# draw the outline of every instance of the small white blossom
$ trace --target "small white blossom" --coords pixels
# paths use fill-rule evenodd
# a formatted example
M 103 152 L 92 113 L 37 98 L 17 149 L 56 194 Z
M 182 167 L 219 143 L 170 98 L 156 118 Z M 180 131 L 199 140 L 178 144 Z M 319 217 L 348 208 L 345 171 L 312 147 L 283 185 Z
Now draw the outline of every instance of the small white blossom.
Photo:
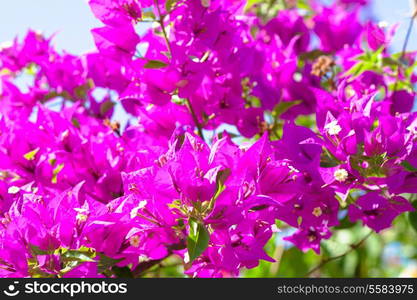
M 281 231 L 277 226 L 276 224 L 272 224 L 271 227 L 271 231 L 274 233 L 281 232 Z
M 0 43 L 0 51 L 11 47 L 13 46 L 13 42 L 11 41 L 8 41 Z
M 12 186 L 8 188 L 8 193 L 11 194 L 17 194 L 20 190 L 20 188 L 16 186 Z
M 302 74 L 298 72 L 294 73 L 293 77 L 294 81 L 299 82 L 301 82 L 303 77 L 302 78 Z
M 135 236 L 130 237 L 129 241 L 131 246 L 136 247 L 136 248 L 139 247 L 140 240 L 138 236 L 137 235 L 133 235 Z
M 389 23 L 386 21 L 381 21 L 378 23 L 378 27 L 383 28 L 385 28 L 389 26 Z
M 341 168 L 343 169 L 339 169 L 334 172 L 334 176 L 337 181 L 342 182 L 346 181 L 346 180 L 348 177 L 348 173 L 345 169 Z
M 338 123 L 337 120 L 335 120 L 325 125 L 324 129 L 326 129 L 327 133 L 330 135 L 335 135 L 339 134 L 342 129 Z
M 315 207 L 313 210 L 312 214 L 317 217 L 321 216 L 322 215 L 322 211 L 320 207 Z
M 78 213 L 76 216 L 76 220 L 80 222 L 85 222 L 87 220 L 88 216 L 86 214 Z
M 76 219 L 77 221 L 81 222 L 85 222 L 87 220 L 88 216 L 88 209 L 84 208 L 75 208 L 73 209 L 77 212 Z

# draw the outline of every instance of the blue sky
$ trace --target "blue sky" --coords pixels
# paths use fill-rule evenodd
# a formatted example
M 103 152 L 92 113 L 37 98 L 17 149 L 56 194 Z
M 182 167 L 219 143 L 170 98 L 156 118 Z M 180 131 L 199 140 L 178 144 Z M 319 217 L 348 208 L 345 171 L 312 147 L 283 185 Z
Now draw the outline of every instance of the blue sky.
M 41 31 L 48 35 L 53 33 L 57 33 L 54 42 L 58 49 L 64 49 L 69 52 L 79 54 L 85 52 L 94 48 L 94 44 L 90 33 L 90 29 L 100 26 L 100 22 L 93 17 L 86 0 L 0 0 L 0 43 L 6 41 L 13 39 L 15 35 L 24 36 L 28 28 L 30 28 Z
M 0 3 L 0 42 L 8 41 L 14 38 L 16 34 L 23 36 L 28 28 L 39 30 L 47 34 L 57 33 L 54 42 L 58 49 L 64 49 L 69 52 L 77 54 L 85 52 L 94 48 L 94 44 L 89 29 L 100 26 L 100 22 L 95 19 L 90 11 L 86 0 L 2 0 Z M 408 25 L 408 17 L 410 14 L 410 0 L 374 0 L 371 13 L 379 20 L 383 20 L 391 24 L 396 22 L 400 23 L 400 28 L 394 40 L 394 50 L 399 51 L 404 40 L 405 33 Z M 408 49 L 411 50 L 417 50 L 417 27 L 415 25 Z

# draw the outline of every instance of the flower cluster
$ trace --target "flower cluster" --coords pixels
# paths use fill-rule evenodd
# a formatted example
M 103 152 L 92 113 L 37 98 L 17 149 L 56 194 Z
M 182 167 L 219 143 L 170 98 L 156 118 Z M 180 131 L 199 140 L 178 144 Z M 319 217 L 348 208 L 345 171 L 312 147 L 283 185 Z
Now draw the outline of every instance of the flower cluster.
M 139 277 L 168 257 L 175 256 L 181 259 L 186 274 L 192 277 L 219 277 L 238 276 L 241 269 L 257 267 L 260 260 L 274 261 L 263 249 L 282 224 L 291 229 L 285 239 L 304 251 L 311 249 L 319 254 L 321 241 L 330 237 L 342 218 L 361 222 L 376 232 L 389 228 L 398 214 L 415 210 L 406 195 L 417 193 L 417 113 L 413 112 L 415 52 L 392 54 L 387 50 L 396 28 L 359 19 L 367 0 L 336 0 L 330 7 L 314 0 L 309 5 L 304 1 L 187 0 L 89 0 L 90 8 L 104 26 L 91 30 L 97 50 L 80 56 L 56 52 L 49 39 L 31 30 L 22 41 L 16 40 L 0 48 L 0 276 L 5 277 Z M 117 107 L 124 110 L 123 118 L 128 118 L 126 126 L 119 125 Z

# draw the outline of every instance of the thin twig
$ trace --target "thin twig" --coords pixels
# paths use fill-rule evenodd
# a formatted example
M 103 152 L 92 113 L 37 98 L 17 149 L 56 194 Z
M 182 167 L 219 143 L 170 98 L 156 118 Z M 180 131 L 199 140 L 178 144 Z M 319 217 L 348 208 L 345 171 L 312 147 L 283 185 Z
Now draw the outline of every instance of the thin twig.
M 414 22 L 414 20 L 417 16 L 417 8 L 411 17 L 407 31 L 405 40 L 403 45 L 402 52 L 400 57 L 400 61 L 402 59 L 405 54 L 409 40 L 411 35 L 412 29 Z
M 154 0 L 155 5 L 157 8 L 158 13 L 159 17 L 157 21 L 160 25 L 163 35 L 167 45 L 167 46 L 172 58 L 172 50 L 166 30 L 164 24 L 164 20 L 163 22 L 164 17 L 161 12 L 159 5 L 158 0 Z M 186 99 L 188 108 L 189 108 L 191 114 L 194 122 L 197 128 L 199 136 L 204 140 L 204 137 L 201 124 L 200 124 L 198 119 L 189 99 Z
M 159 5 L 158 0 L 154 0 L 155 6 L 157 7 L 158 15 L 158 23 L 160 24 L 164 38 L 166 42 L 168 49 L 171 55 L 172 55 L 172 50 L 167 33 L 164 24 L 164 20 L 163 22 L 164 17 L 161 12 Z
M 201 124 L 200 124 L 197 116 L 194 109 L 193 108 L 191 103 L 189 99 L 188 98 L 186 99 L 187 105 L 190 111 L 194 122 L 197 128 L 199 136 L 204 140 L 205 140 L 204 137 Z
M 318 270 L 319 270 L 325 265 L 330 262 L 341 258 L 358 249 L 369 237 L 373 232 L 374 231 L 370 231 L 368 234 L 357 243 L 349 246 L 351 248 L 342 254 L 325 259 L 322 260 L 322 262 L 308 272 L 304 277 L 308 277 L 312 274 Z
M 397 79 L 394 85 L 394 93 L 397 89 L 397 85 L 398 86 L 401 64 L 406 52 L 407 47 L 411 34 L 414 22 L 414 20 L 417 16 L 417 9 L 415 9 L 415 10 L 412 16 L 411 16 L 409 24 L 406 35 L 403 45 L 401 53 L 399 60 L 399 64 L 397 70 Z

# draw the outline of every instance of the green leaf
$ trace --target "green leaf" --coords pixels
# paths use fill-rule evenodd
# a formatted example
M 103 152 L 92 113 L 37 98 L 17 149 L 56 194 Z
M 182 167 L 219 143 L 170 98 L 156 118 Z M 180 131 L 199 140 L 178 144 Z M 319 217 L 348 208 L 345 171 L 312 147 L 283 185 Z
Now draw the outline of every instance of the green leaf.
M 344 76 L 352 75 L 354 78 L 360 75 L 364 72 L 370 70 L 378 72 L 383 72 L 382 68 L 384 64 L 382 53 L 385 47 L 380 47 L 379 49 L 373 52 L 366 52 L 354 58 L 359 61 L 350 69 L 344 73 Z
M 305 126 L 303 127 L 313 128 L 315 125 L 316 124 L 315 115 L 299 115 L 295 120 L 295 124 L 299 126 Z
M 87 252 L 82 250 L 68 250 L 61 255 L 61 258 L 65 261 L 69 261 L 88 262 L 95 262 L 95 261 L 91 256 L 91 252 Z
M 346 216 L 339 220 L 339 225 L 335 226 L 336 229 L 345 229 L 353 227 L 356 224 L 351 222 L 350 222 L 348 214 L 346 214 Z
M 81 264 L 85 262 L 95 262 L 94 258 L 97 256 L 96 252 L 93 248 L 89 248 L 84 246 L 82 246 L 76 250 L 63 247 L 58 248 L 54 252 L 55 255 L 59 255 L 62 263 L 62 267 L 60 271 L 61 276 L 70 271 Z
M 364 72 L 368 70 L 372 70 L 374 69 L 374 65 L 372 63 L 365 61 L 360 61 L 357 63 L 350 69 L 344 73 L 344 76 L 353 75 L 351 76 L 356 77 L 360 75 Z
M 143 11 L 142 14 L 142 19 L 145 20 L 150 20 L 148 19 L 155 20 L 156 18 L 156 17 L 152 10 L 148 10 L 150 11 Z
M 216 176 L 216 192 L 212 198 L 211 199 L 208 205 L 206 210 L 209 211 L 211 211 L 214 206 L 215 202 L 220 195 L 225 189 L 226 187 L 224 183 L 225 183 L 231 172 L 229 168 L 227 168 L 227 169 L 219 171 Z
M 408 213 L 408 219 L 410 224 L 413 229 L 417 232 L 417 201 L 416 201 L 412 203 L 414 208 L 416 209 L 416 211 Z
M 114 259 L 107 256 L 101 253 L 98 253 L 100 259 L 97 266 L 97 269 L 99 273 L 102 273 L 106 271 L 110 268 L 111 268 L 119 262 L 123 260 L 123 258 L 119 259 Z
M 24 70 L 24 72 L 28 75 L 32 76 L 36 75 L 36 74 L 38 70 L 38 68 L 36 64 L 32 63 L 28 65 Z
M 56 158 L 52 158 L 48 160 L 48 162 L 51 166 L 55 166 L 56 162 L 57 162 Z
M 245 11 L 249 10 L 251 7 L 258 3 L 262 2 L 264 0 L 248 0 L 246 5 L 245 7 Z
M 415 89 L 409 80 L 403 81 L 405 80 L 396 80 L 394 83 L 389 85 L 388 87 L 390 91 L 393 91 L 406 90 L 409 92 L 411 92 Z
M 71 121 L 74 127 L 75 126 L 76 128 L 80 128 L 80 123 L 78 119 L 74 117 L 71 119 Z
M 111 101 L 107 101 L 103 102 L 100 106 L 100 114 L 103 115 L 104 115 L 114 107 L 115 103 Z
M 180 209 L 181 207 L 181 200 L 177 199 L 174 199 L 176 200 L 172 200 L 174 201 L 166 205 L 170 208 L 173 209 Z
M 46 102 L 46 101 L 54 98 L 59 97 L 62 95 L 60 94 L 55 91 L 51 91 L 45 95 L 44 98 L 44 102 Z
M 178 0 L 167 0 L 165 4 L 165 8 L 167 13 L 169 13 L 175 5 L 176 4 Z
M 311 10 L 311 8 L 309 4 L 308 5 L 308 1 L 303 0 L 299 0 L 297 3 L 297 7 L 298 9 L 307 10 Z
M 57 182 L 57 177 L 58 175 L 64 167 L 66 165 L 63 163 L 58 165 L 54 168 L 52 177 L 51 182 L 52 183 L 56 184 Z
M 24 153 L 24 158 L 31 161 L 32 160 L 34 160 L 37 153 L 38 153 L 40 149 L 39 147 L 35 149 L 25 154 Z
M 313 61 L 317 59 L 319 57 L 323 55 L 329 55 L 329 53 L 321 50 L 316 49 L 314 50 L 302 53 L 299 55 L 299 59 L 302 60 L 308 60 Z
M 228 168 L 227 168 L 223 170 L 222 170 L 217 173 L 216 180 L 217 190 L 219 190 L 224 184 L 229 176 L 231 172 L 232 171 Z
M 194 261 L 197 257 L 201 255 L 207 247 L 209 242 L 210 236 L 205 226 L 193 218 L 189 218 L 189 224 L 190 230 L 189 235 L 187 239 L 187 246 L 190 262 Z
M 404 160 L 401 164 L 404 168 L 406 171 L 411 172 L 417 172 L 417 168 L 413 167 L 409 162 L 405 161 Z
M 157 69 L 166 67 L 167 65 L 166 63 L 158 60 L 149 60 L 144 66 L 144 68 L 151 69 Z
M 262 105 L 261 101 L 258 97 L 251 95 L 246 98 L 248 98 L 247 100 L 249 103 L 251 108 L 252 107 L 261 107 Z
M 400 67 L 402 65 L 399 61 L 394 59 L 394 58 L 389 57 L 385 57 L 383 58 L 382 59 L 383 65 L 387 66 L 391 66 Z
M 125 266 L 126 267 L 120 267 L 114 266 L 111 268 L 112 272 L 116 275 L 116 278 L 134 278 L 133 274 L 129 267 Z
M 287 111 L 292 107 L 301 103 L 303 101 L 299 100 L 295 100 L 297 101 L 283 101 L 277 104 L 274 109 L 272 113 L 273 117 L 276 118 L 278 117 Z
M 84 99 L 87 95 L 87 93 L 89 89 L 89 85 L 88 84 L 84 84 L 79 86 L 74 89 L 74 92 L 76 99 Z
M 280 265 L 277 273 L 273 274 L 274 277 L 301 277 L 305 275 L 313 266 L 317 265 L 320 261 L 320 256 L 311 251 L 304 253 L 296 247 L 292 247 L 285 250 L 281 259 Z
M 37 255 L 46 255 L 51 253 L 48 251 L 43 250 L 39 247 L 35 245 L 31 244 L 29 244 L 30 249 L 32 253 L 34 256 Z
M 69 261 L 63 265 L 63 268 L 58 272 L 62 275 L 61 276 L 70 271 L 81 264 L 83 263 L 76 261 Z

